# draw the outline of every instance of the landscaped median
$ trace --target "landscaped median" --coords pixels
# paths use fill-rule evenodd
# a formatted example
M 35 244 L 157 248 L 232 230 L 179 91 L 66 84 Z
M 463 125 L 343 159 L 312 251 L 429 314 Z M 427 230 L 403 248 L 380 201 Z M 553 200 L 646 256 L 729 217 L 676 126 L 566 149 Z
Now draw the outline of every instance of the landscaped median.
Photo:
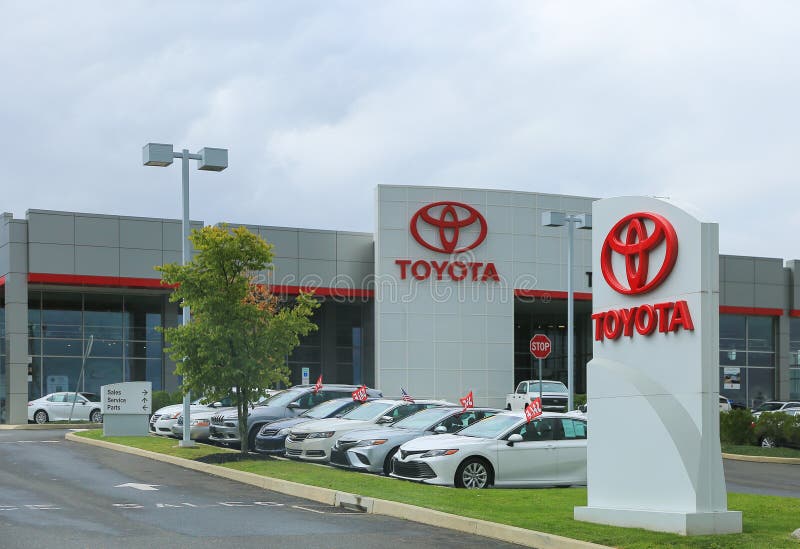
M 690 537 L 598 525 L 573 521 L 573 507 L 587 504 L 586 488 L 550 489 L 493 489 L 476 491 L 429 486 L 372 475 L 350 472 L 313 464 L 257 457 L 243 461 L 223 461 L 235 456 L 230 450 L 199 444 L 194 448 L 178 448 L 176 440 L 159 437 L 117 437 L 104 439 L 99 429 L 67 435 L 71 440 L 100 441 L 146 450 L 148 454 L 183 466 L 278 491 L 332 504 L 343 503 L 357 505 L 369 511 L 456 529 L 536 547 L 567 547 L 571 539 L 609 546 L 632 548 L 668 547 L 729 548 L 776 547 L 800 548 L 800 543 L 790 538 L 791 532 L 800 527 L 800 499 L 729 493 L 728 508 L 743 511 L 744 534 Z M 305 486 L 313 486 L 323 490 L 308 490 Z M 215 461 L 222 461 L 219 465 L 208 465 Z M 496 527 L 493 523 L 514 527 Z

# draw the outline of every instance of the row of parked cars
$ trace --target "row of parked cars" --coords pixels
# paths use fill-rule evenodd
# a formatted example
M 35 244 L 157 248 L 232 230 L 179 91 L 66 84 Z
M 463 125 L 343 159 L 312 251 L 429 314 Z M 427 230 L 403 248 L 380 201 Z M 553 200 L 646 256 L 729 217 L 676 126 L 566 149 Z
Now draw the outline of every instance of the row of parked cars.
M 266 398 L 250 411 L 247 428 L 249 447 L 255 452 L 330 465 L 351 470 L 380 474 L 426 483 L 461 487 L 582 485 L 586 483 L 586 456 L 587 422 L 583 415 L 546 412 L 529 422 L 523 413 L 482 407 L 467 409 L 446 401 L 384 398 L 379 391 L 369 388 L 366 402 L 356 402 L 351 395 L 356 387 L 347 385 L 325 385 L 319 392 L 309 385 L 294 387 Z M 224 406 L 232 402 L 219 401 L 206 406 L 196 401 L 190 417 L 193 438 L 228 445 L 240 444 L 236 409 Z M 151 432 L 183 436 L 180 405 L 156 411 L 151 420 Z

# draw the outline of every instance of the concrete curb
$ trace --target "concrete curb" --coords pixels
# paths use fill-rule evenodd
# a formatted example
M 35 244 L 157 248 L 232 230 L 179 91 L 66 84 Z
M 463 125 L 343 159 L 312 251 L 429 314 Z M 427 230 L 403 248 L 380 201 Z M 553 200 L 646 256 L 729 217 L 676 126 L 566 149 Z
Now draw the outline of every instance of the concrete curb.
M 727 459 L 737 461 L 786 464 L 800 465 L 800 458 L 775 457 L 761 456 L 755 456 L 736 454 L 731 454 L 723 453 L 722 455 L 723 459 Z
M 41 424 L 24 424 L 0 425 L 0 430 L 38 430 L 61 429 L 95 429 L 102 428 L 102 424 L 94 423 L 87 423 L 62 424 L 55 424 L 51 423 Z
M 421 507 L 291 482 L 195 461 L 126 446 L 110 442 L 79 437 L 74 433 L 69 433 L 64 437 L 68 440 L 149 458 L 265 489 L 314 501 L 333 506 L 341 506 L 369 513 L 393 517 L 472 534 L 529 547 L 544 549 L 610 549 L 605 546 L 541 532 L 446 513 Z

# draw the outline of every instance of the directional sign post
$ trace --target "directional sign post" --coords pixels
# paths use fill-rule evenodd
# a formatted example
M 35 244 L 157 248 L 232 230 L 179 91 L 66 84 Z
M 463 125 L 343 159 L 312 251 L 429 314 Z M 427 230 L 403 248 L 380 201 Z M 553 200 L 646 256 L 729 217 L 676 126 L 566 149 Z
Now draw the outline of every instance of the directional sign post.
M 152 409 L 152 382 L 127 382 L 101 386 L 101 398 L 103 418 L 103 436 L 147 436 L 149 431 L 148 422 Z
M 546 358 L 550 355 L 552 348 L 552 343 L 548 336 L 541 334 L 535 334 L 530 341 L 530 351 L 533 356 L 538 359 L 539 373 L 539 397 L 541 403 L 542 397 L 542 360 Z

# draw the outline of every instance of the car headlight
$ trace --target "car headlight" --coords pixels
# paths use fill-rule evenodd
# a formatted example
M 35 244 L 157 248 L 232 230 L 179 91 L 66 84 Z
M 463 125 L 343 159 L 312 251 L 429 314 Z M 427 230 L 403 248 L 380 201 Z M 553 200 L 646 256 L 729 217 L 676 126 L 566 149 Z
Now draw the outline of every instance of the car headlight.
M 290 428 L 282 428 L 284 429 L 280 429 L 276 434 L 276 436 L 288 436 L 291 430 Z
M 365 440 L 361 440 L 354 446 L 359 447 L 374 446 L 381 445 L 387 442 L 387 439 L 369 439 Z
M 426 458 L 442 456 L 447 455 L 452 455 L 458 452 L 458 449 L 438 449 L 434 450 L 431 450 L 420 455 L 420 458 Z
M 205 427 L 209 426 L 209 420 L 207 419 L 195 419 L 197 420 L 192 420 L 190 424 L 192 426 Z
M 332 437 L 335 433 L 335 431 L 328 431 L 326 432 L 320 432 L 310 433 L 307 438 L 307 439 L 328 438 Z

